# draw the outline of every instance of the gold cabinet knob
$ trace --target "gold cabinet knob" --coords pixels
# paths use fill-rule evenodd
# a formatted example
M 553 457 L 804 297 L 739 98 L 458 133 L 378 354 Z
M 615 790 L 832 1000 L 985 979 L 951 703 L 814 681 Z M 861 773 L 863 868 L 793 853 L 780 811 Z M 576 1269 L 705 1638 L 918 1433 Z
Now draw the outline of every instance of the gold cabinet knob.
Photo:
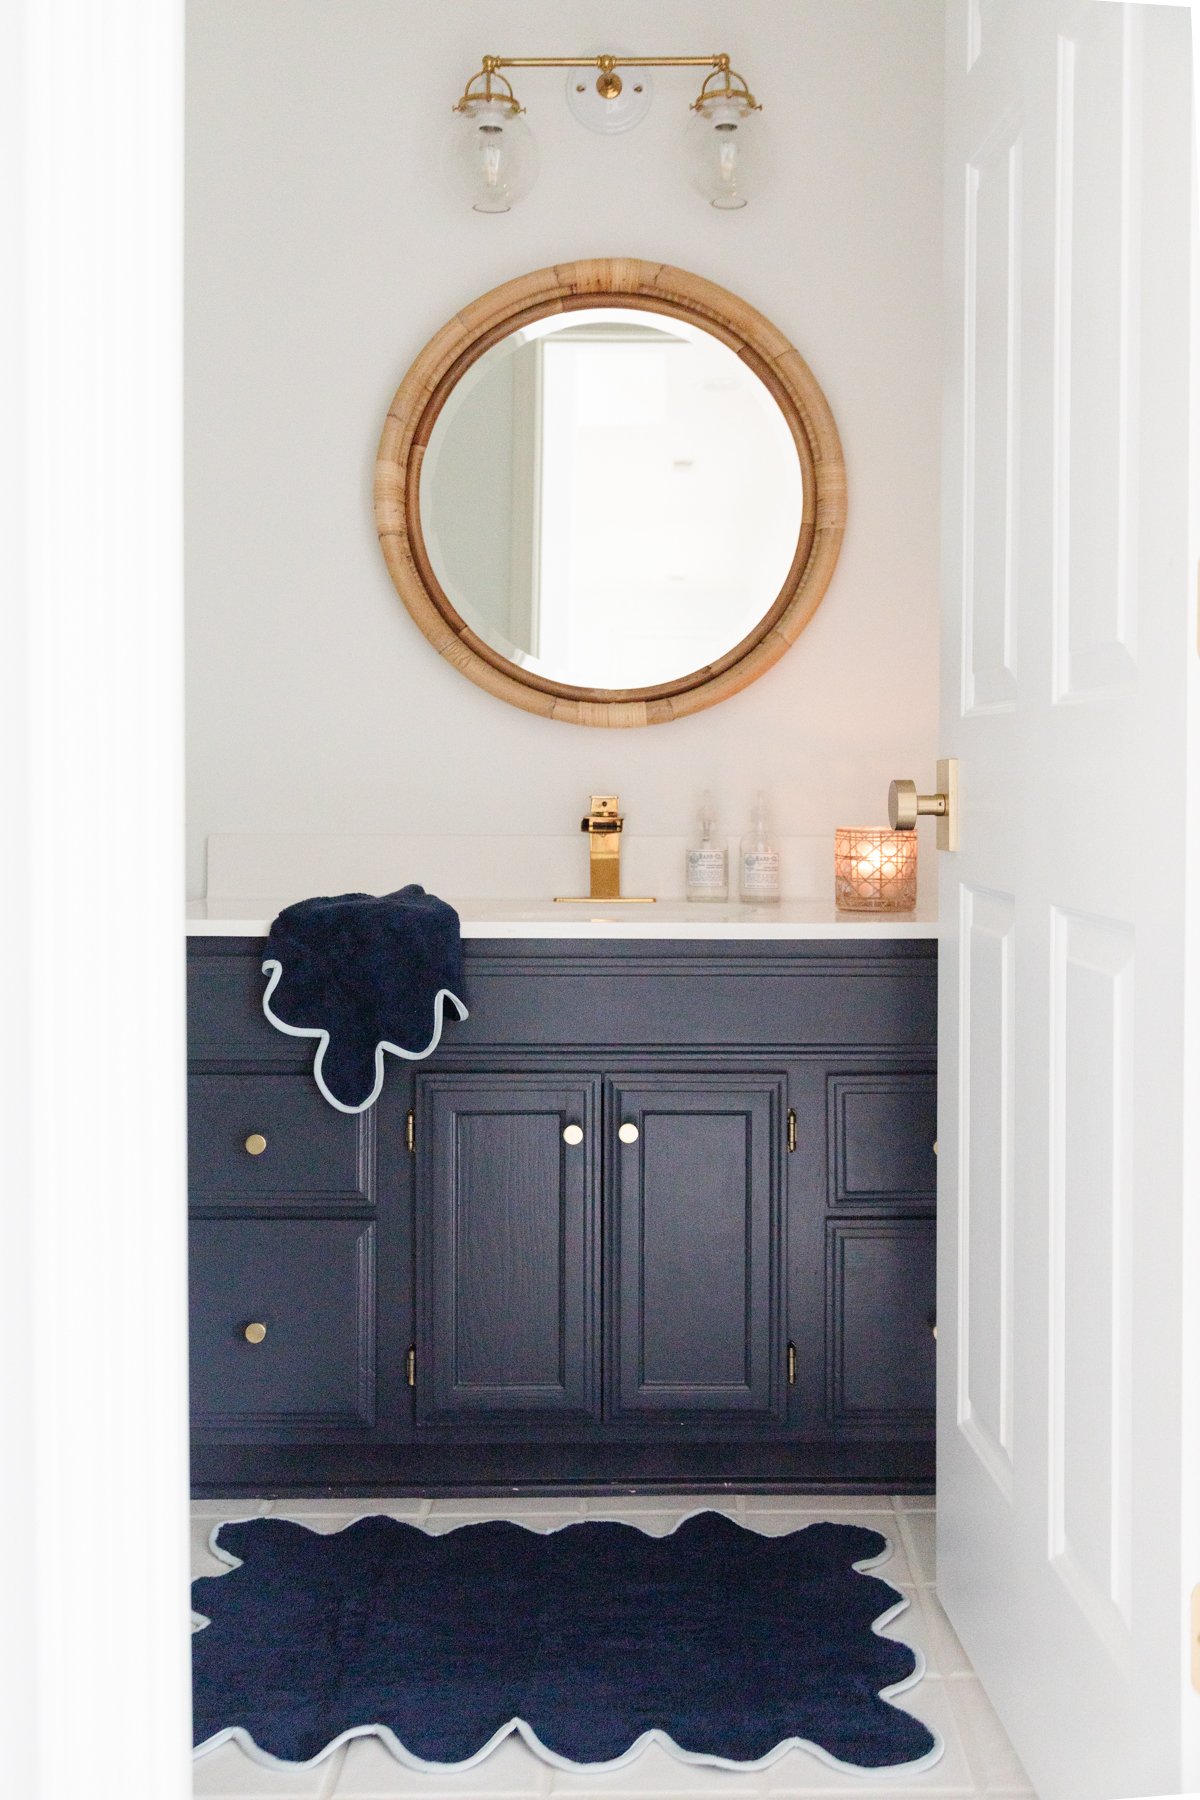
M 256 1157 L 262 1154 L 267 1147 L 267 1139 L 262 1133 L 252 1133 L 245 1139 L 244 1148 L 249 1155 Z
M 582 1143 L 584 1135 L 582 1127 L 574 1122 L 565 1126 L 562 1132 L 563 1141 L 570 1146 L 577 1146 Z
M 637 1142 L 639 1137 L 639 1128 L 634 1122 L 626 1121 L 619 1126 L 618 1135 L 621 1142 L 628 1145 Z
M 267 1326 L 261 1322 L 251 1322 L 246 1325 L 243 1334 L 247 1342 L 253 1345 L 257 1345 L 262 1343 L 267 1333 Z

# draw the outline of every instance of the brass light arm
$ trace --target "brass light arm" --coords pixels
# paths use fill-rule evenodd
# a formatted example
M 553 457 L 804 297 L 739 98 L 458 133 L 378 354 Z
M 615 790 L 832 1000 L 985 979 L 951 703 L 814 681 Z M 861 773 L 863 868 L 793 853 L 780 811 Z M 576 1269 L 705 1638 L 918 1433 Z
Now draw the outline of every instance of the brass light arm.
M 541 57 L 504 57 L 490 54 L 483 56 L 480 70 L 471 79 L 453 110 L 462 111 L 472 102 L 497 99 L 515 111 L 523 111 L 502 71 L 509 69 L 595 68 L 598 72 L 597 89 L 603 99 L 614 100 L 623 90 L 618 68 L 706 68 L 710 70 L 692 107 L 698 111 L 711 102 L 734 100 L 750 109 L 761 110 L 743 77 L 731 68 L 729 54 L 657 57 L 603 54 L 593 56 Z M 721 85 L 711 85 L 720 79 Z

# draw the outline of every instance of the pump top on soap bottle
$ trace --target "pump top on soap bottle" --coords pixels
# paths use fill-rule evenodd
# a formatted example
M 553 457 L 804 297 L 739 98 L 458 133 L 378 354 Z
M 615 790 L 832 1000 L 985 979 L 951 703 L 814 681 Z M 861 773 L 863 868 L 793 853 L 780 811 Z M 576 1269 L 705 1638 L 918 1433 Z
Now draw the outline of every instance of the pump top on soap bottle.
M 716 838 L 716 819 L 710 793 L 706 791 L 703 796 L 698 819 L 698 836 L 686 853 L 686 896 L 689 901 L 709 902 L 724 901 L 728 899 L 728 857 L 726 848 Z
M 751 816 L 750 828 L 742 840 L 740 862 L 740 897 L 743 902 L 756 905 L 778 903 L 780 899 L 780 862 L 778 850 L 771 833 L 765 796 L 760 789 Z

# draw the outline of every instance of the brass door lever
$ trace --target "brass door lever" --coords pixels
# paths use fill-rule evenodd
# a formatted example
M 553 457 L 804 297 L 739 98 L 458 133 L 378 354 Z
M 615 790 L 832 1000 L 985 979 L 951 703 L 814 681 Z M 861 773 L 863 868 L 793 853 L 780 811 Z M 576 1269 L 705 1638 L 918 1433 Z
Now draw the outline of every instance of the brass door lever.
M 888 807 L 889 825 L 894 830 L 913 830 L 920 815 L 933 815 L 937 821 L 937 847 L 941 850 L 953 851 L 958 849 L 958 796 L 956 759 L 939 759 L 937 763 L 938 792 L 925 795 L 918 793 L 915 783 L 910 780 L 893 780 L 889 789 Z

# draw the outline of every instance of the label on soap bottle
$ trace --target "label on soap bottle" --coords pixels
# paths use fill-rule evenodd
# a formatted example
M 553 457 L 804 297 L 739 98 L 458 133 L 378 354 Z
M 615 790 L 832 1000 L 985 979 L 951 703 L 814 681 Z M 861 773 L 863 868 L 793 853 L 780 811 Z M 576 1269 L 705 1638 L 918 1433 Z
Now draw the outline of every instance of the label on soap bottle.
M 741 895 L 743 900 L 778 900 L 780 893 L 780 865 L 778 852 L 771 847 L 763 846 L 743 852 L 741 863 Z
M 688 849 L 686 864 L 686 886 L 688 895 L 718 898 L 724 898 L 727 890 L 726 853 L 720 846 L 708 843 Z

